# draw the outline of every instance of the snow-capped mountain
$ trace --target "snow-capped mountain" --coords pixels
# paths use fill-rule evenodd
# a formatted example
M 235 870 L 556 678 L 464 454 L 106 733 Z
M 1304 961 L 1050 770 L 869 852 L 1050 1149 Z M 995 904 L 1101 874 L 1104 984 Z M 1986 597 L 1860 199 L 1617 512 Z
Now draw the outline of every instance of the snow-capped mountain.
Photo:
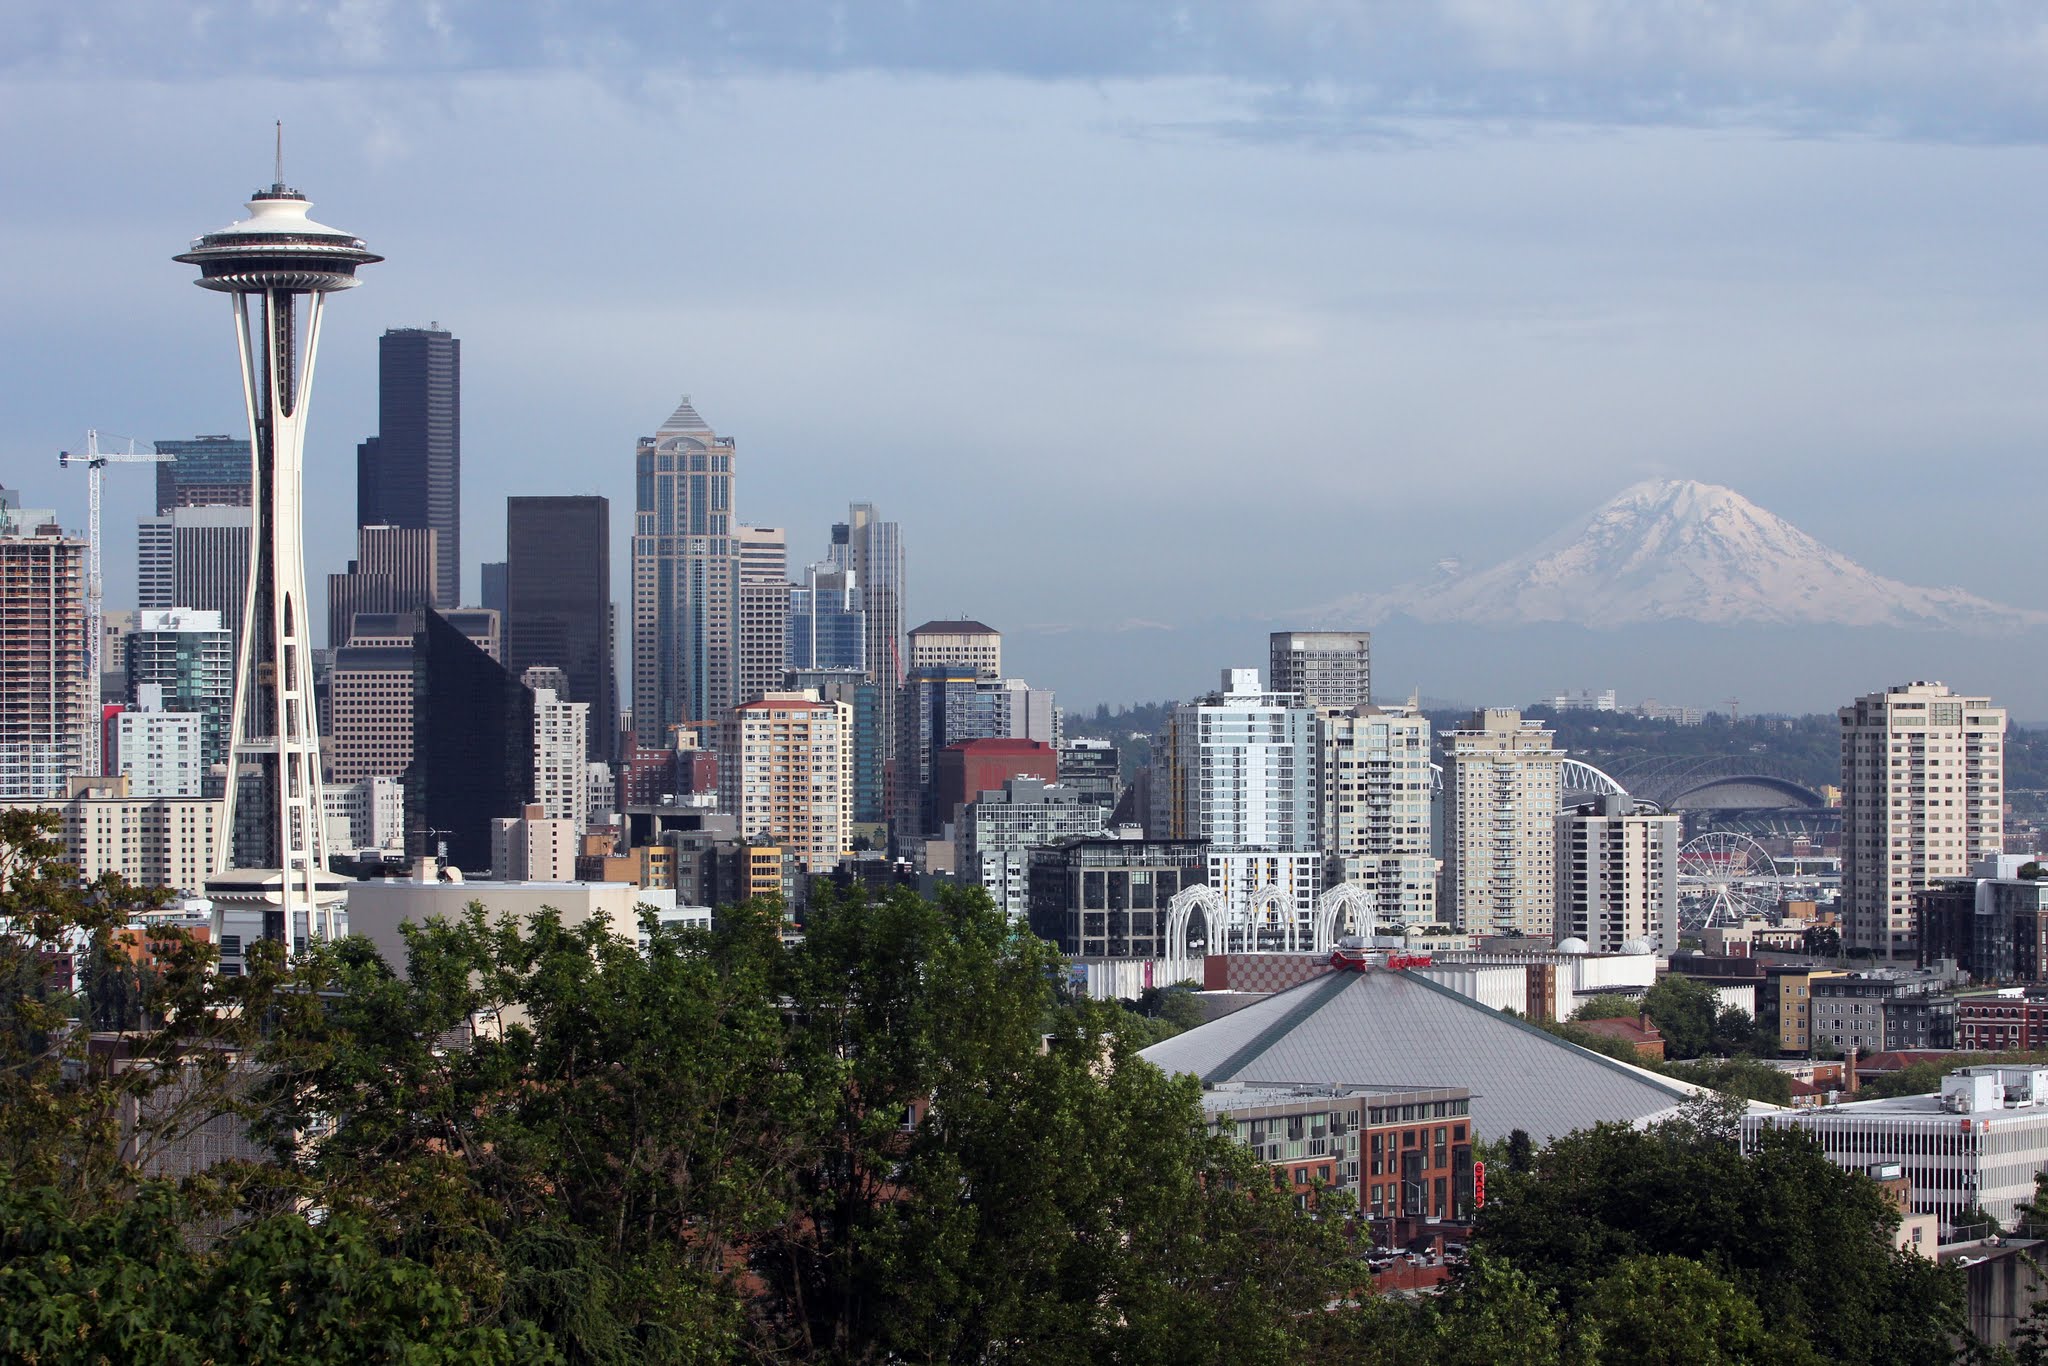
M 1375 625 L 1400 615 L 1424 622 L 1506 626 L 1535 623 L 1573 623 L 1598 629 L 1666 621 L 1692 621 L 1718 625 L 1839 625 L 1999 632 L 2048 625 L 2048 613 L 1998 604 L 1955 588 L 1917 587 L 1877 575 L 1728 488 L 1689 480 L 1653 480 L 1630 487 L 1578 523 L 1526 553 L 1479 572 L 1463 573 L 1453 560 L 1440 564 L 1438 577 L 1380 594 L 1359 594 L 1321 610 L 1323 614 Z

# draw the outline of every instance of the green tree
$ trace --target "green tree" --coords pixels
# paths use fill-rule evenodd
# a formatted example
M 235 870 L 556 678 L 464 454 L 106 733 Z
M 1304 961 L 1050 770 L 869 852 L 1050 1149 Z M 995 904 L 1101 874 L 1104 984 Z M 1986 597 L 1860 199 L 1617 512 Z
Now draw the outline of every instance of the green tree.
M 1631 1256 L 1676 1256 L 1698 1261 L 1754 1301 L 1767 1323 L 1799 1328 L 1810 1348 L 1833 1361 L 1868 1362 L 1944 1359 L 1961 1324 L 1961 1273 L 1894 1250 L 1897 1210 L 1874 1181 L 1829 1163 L 1810 1136 L 1795 1129 L 1766 1127 L 1749 1153 L 1729 1138 L 1743 1102 L 1728 1098 L 1688 1108 L 1681 1118 L 1644 1131 L 1609 1125 L 1559 1138 L 1539 1154 L 1529 1174 L 1504 1174 L 1477 1224 L 1475 1249 L 1508 1260 L 1574 1316 L 1595 1283 Z
M 1643 1007 L 1640 1001 L 1624 995 L 1604 993 L 1590 997 L 1575 1009 L 1569 1017 L 1571 1021 L 1587 1021 L 1620 1018 L 1634 1020 L 1642 1011 Z
M 1573 1334 L 1588 1359 L 1629 1363 L 1633 1366 L 1769 1366 L 1799 1361 L 1818 1363 L 1820 1359 L 1797 1337 L 1787 1340 L 1767 1332 L 1759 1306 L 1735 1286 L 1699 1262 L 1676 1256 L 1640 1255 L 1621 1259 L 1583 1298 Z
M 1739 1097 L 1781 1105 L 1791 1104 L 1791 1078 L 1788 1073 L 1751 1057 L 1743 1056 L 1724 1060 L 1673 1064 L 1662 1070 L 1675 1078 Z
M 1658 980 L 1645 994 L 1642 1007 L 1664 1036 L 1667 1056 L 1676 1059 L 1698 1058 L 1711 1047 L 1719 1001 L 1711 988 L 1681 974 L 1669 973 Z

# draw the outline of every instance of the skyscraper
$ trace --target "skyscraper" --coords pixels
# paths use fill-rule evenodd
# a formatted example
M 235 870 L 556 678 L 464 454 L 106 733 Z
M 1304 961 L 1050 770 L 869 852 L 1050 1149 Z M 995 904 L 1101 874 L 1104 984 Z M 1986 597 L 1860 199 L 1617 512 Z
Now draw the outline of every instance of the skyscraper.
M 328 575 L 328 645 L 331 650 L 348 644 L 355 614 L 414 612 L 433 604 L 438 587 L 438 537 L 432 529 L 380 526 L 358 527 L 358 557 L 350 561 L 347 573 Z
M 810 873 L 832 872 L 850 845 L 853 790 L 851 741 L 852 715 L 848 704 L 821 701 L 814 693 L 774 691 L 733 708 L 721 725 L 720 803 L 737 818 L 740 837 L 771 843 L 794 853 Z
M 613 643 L 614 610 L 611 602 L 609 500 L 599 495 L 507 498 L 505 659 L 515 676 L 537 665 L 559 668 L 568 681 L 564 701 L 588 704 L 587 759 L 611 762 L 618 737 L 618 698 Z
M 255 515 L 248 505 L 184 505 L 138 522 L 138 609 L 166 610 L 179 607 L 218 612 L 230 633 L 239 637 L 248 590 L 249 542 Z
M 1637 940 L 1658 953 L 1674 953 L 1678 935 L 1677 865 L 1680 816 L 1650 809 L 1635 809 L 1625 797 L 1608 796 L 1557 816 L 1556 935 L 1560 943 L 1572 937 L 1583 941 L 1595 953 L 1618 953 Z
M 250 442 L 222 434 L 197 436 L 189 439 L 159 440 L 153 443 L 157 454 L 173 456 L 172 461 L 156 465 L 156 507 L 159 515 L 167 514 L 177 507 L 251 505 L 252 471 Z
M 1974 861 L 2003 850 L 2003 748 L 2008 716 L 1987 697 L 1959 696 L 1942 683 L 1917 681 L 1865 696 L 1839 710 L 1843 796 L 1842 897 L 1845 948 L 1863 948 L 1885 958 L 1910 952 L 1914 945 L 1913 894 L 1942 879 L 1969 877 Z
M 1370 634 L 1366 632 L 1326 631 L 1280 631 L 1269 634 L 1270 685 L 1274 691 L 1299 693 L 1310 707 L 1352 708 L 1371 702 L 1369 667 Z
M 1397 926 L 1434 924 L 1437 920 L 1436 861 L 1431 851 L 1431 728 L 1428 718 L 1411 709 L 1360 704 L 1350 708 L 1321 708 L 1319 713 L 1321 846 L 1339 880 L 1360 884 L 1373 892 L 1377 924 Z
M 215 766 L 226 764 L 232 717 L 234 670 L 233 640 L 218 612 L 190 609 L 140 610 L 126 649 L 126 695 L 139 705 L 145 689 L 155 688 L 163 711 L 193 714 L 201 719 L 202 774 L 211 774 Z M 205 795 L 219 795 L 216 788 Z
M 534 693 L 439 612 L 426 611 L 413 647 L 412 763 L 405 777 L 408 844 L 431 853 L 437 841 L 446 840 L 450 862 L 475 869 L 491 865 L 493 821 L 519 816 L 534 794 Z
M 379 344 L 379 432 L 358 447 L 358 525 L 431 529 L 436 539 L 436 579 L 433 605 L 447 611 L 460 603 L 460 341 L 436 327 L 387 329 Z
M 733 492 L 735 442 L 712 431 L 686 397 L 655 434 L 636 444 L 636 518 L 633 545 L 633 710 L 635 742 L 645 748 L 667 748 L 671 727 L 691 722 L 716 723 L 737 701 L 736 619 L 739 560 Z
M 785 529 L 742 525 L 738 529 L 739 572 L 737 618 L 737 698 L 744 702 L 779 688 L 785 671 L 790 597 Z
M 357 269 L 380 260 L 359 239 L 311 220 L 307 198 L 283 184 L 281 136 L 274 184 L 250 198 L 248 218 L 197 239 L 177 260 L 200 268 L 199 287 L 231 295 L 253 454 L 255 576 L 249 586 L 244 632 L 239 640 L 231 767 L 246 757 L 257 769 L 250 788 L 260 820 L 238 820 L 242 783 L 229 780 L 217 871 L 225 871 L 225 849 L 245 824 L 253 838 L 229 857 L 252 876 L 222 884 L 223 896 L 244 891 L 274 906 L 279 933 L 289 949 L 298 949 L 310 934 L 332 929 L 333 888 L 326 875 L 321 770 L 303 550 L 303 445 L 325 295 L 355 286 Z
M 899 524 L 880 521 L 873 503 L 851 503 L 847 522 L 832 526 L 828 560 L 855 573 L 865 620 L 867 673 L 883 690 L 881 750 L 890 769 L 883 776 L 890 806 L 897 807 L 901 800 L 895 792 L 894 762 L 901 749 L 896 733 L 901 713 L 893 700 L 905 678 L 907 666 L 903 636 L 906 624 L 906 564 Z
M 786 663 L 790 670 L 856 670 L 865 676 L 868 662 L 865 612 L 855 570 L 828 564 L 813 564 L 807 568 L 805 582 L 789 586 L 786 637 Z
M 63 797 L 68 779 L 80 775 L 92 746 L 93 689 L 89 675 L 86 542 L 63 534 L 52 510 L 20 508 L 6 491 L 0 489 L 0 678 L 0 798 L 50 799 Z
M 1440 901 L 1459 929 L 1475 934 L 1552 936 L 1554 927 L 1557 818 L 1562 806 L 1562 751 L 1555 747 L 1555 734 L 1513 709 L 1492 708 L 1475 714 L 1464 728 L 1446 733 L 1443 802 L 1445 825 Z

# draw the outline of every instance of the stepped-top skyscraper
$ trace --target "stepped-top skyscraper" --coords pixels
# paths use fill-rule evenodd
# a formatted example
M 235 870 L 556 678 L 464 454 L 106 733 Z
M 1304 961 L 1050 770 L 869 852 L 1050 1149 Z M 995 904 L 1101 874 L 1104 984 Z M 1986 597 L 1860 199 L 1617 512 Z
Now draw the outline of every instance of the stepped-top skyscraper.
M 279 913 L 279 934 L 293 950 L 323 929 L 315 908 L 332 901 L 325 869 L 319 741 L 312 658 L 313 617 L 304 582 L 302 468 L 305 426 L 325 295 L 355 286 L 358 268 L 380 260 L 359 238 L 311 220 L 307 198 L 283 182 L 281 150 L 276 180 L 248 202 L 249 217 L 197 240 L 177 261 L 199 267 L 201 288 L 227 293 L 232 299 L 253 453 L 255 554 L 239 639 L 230 763 L 256 770 L 246 795 L 231 775 L 215 866 L 254 870 L 244 878 L 222 880 L 222 891 L 237 882 Z
M 636 444 L 636 501 L 632 572 L 634 741 L 644 747 L 668 747 L 673 727 L 688 723 L 716 723 L 737 701 L 737 601 L 739 558 L 733 490 L 735 442 L 712 431 L 686 397 L 655 434 Z
M 435 327 L 387 329 L 379 342 L 379 433 L 358 446 L 358 527 L 386 526 L 432 530 L 436 538 L 434 607 L 452 611 L 460 602 L 460 341 L 449 332 Z

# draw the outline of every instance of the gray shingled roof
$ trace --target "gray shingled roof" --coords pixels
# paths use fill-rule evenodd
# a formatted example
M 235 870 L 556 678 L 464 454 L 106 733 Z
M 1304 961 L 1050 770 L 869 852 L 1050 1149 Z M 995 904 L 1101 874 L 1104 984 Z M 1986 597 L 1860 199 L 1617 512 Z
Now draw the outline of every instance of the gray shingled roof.
M 1575 1046 L 1532 1025 L 1469 999 L 1414 973 L 1380 969 L 1361 973 L 1332 972 L 1143 1050 L 1142 1056 L 1170 1073 L 1194 1073 L 1206 1082 L 1466 1088 L 1478 1134 L 1490 1141 L 1522 1128 L 1538 1143 L 1602 1121 L 1638 1122 L 1664 1114 L 1699 1089 Z

